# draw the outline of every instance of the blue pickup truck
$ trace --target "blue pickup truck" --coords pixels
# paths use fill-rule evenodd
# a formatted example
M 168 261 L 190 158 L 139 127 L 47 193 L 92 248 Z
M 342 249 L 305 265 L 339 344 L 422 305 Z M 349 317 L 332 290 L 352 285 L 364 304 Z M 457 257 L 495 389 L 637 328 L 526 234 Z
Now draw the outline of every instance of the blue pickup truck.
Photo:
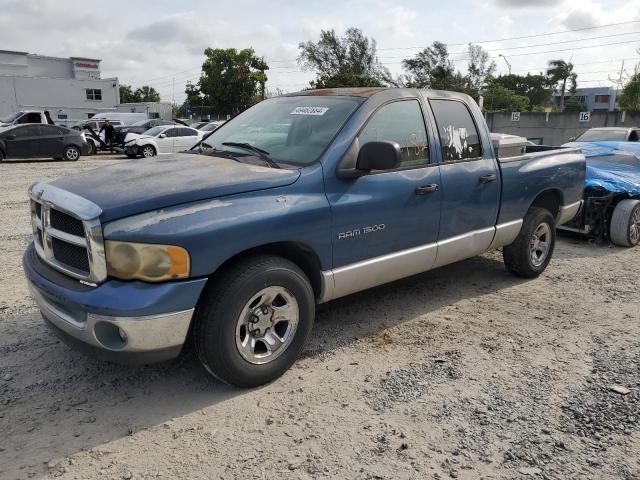
M 189 152 L 126 162 L 32 186 L 29 191 L 34 240 L 25 252 L 23 263 L 28 282 L 46 322 L 66 343 L 110 361 L 147 363 L 177 357 L 186 341 L 191 342 L 204 367 L 215 377 L 240 387 L 257 386 L 278 377 L 294 363 L 310 334 L 317 304 L 503 247 L 506 269 L 517 275 L 532 278 L 544 271 L 553 254 L 556 226 L 571 220 L 580 207 L 585 176 L 585 157 L 576 149 L 557 149 L 528 152 L 525 147 L 490 136 L 478 105 L 467 95 L 440 91 L 369 88 L 314 90 L 264 100 L 223 125 Z

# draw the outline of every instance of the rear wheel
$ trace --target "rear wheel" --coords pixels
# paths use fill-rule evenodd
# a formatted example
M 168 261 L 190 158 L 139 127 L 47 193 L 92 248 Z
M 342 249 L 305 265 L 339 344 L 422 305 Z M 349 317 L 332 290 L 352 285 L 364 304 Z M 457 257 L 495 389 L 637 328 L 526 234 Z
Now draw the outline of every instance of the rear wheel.
M 88 151 L 87 155 L 90 156 L 95 155 L 97 151 L 96 145 L 91 141 L 89 141 L 87 142 L 88 146 Z
M 312 329 L 315 313 L 315 302 L 312 288 L 307 277 L 295 264 L 283 258 L 274 256 L 256 256 L 245 260 L 228 269 L 212 280 L 205 290 L 197 308 L 194 320 L 194 341 L 197 354 L 204 367 L 214 376 L 227 383 L 242 387 L 254 387 L 268 382 L 280 376 L 293 364 L 303 348 Z
M 515 241 L 503 249 L 503 257 L 505 265 L 508 271 L 516 275 L 528 278 L 534 278 L 538 276 L 545 270 L 551 259 L 555 245 L 556 236 L 555 221 L 553 216 L 548 210 L 532 206 L 525 216 L 521 230 Z
M 76 161 L 80 158 L 81 154 L 79 149 L 77 147 L 73 146 L 68 146 L 70 147 L 65 148 L 63 156 L 64 159 L 70 161 Z
M 626 199 L 619 202 L 615 208 L 611 219 L 610 228 L 610 237 L 612 242 L 617 245 L 625 247 L 632 247 L 640 244 L 640 200 Z
M 148 158 L 156 155 L 156 151 L 154 147 L 150 145 L 147 145 L 143 147 L 141 153 L 144 158 Z

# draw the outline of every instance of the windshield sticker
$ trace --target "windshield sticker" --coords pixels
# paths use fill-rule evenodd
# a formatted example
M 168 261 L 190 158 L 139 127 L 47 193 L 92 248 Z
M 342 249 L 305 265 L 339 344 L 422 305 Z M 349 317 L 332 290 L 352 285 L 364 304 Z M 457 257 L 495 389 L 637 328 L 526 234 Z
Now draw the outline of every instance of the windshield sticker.
M 294 115 L 301 115 L 322 116 L 327 112 L 329 108 L 327 107 L 312 107 L 298 106 L 289 114 Z

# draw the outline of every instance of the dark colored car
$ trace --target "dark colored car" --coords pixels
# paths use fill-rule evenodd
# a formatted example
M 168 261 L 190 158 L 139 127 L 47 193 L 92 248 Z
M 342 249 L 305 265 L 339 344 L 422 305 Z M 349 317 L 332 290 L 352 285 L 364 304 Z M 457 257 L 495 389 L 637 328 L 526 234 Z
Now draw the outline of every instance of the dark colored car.
M 120 145 L 124 143 L 125 138 L 128 133 L 132 133 L 141 134 L 150 129 L 157 126 L 168 125 L 174 124 L 174 122 L 160 119 L 150 119 L 148 120 L 140 121 L 127 126 L 115 127 L 116 134 L 115 141 L 115 145 Z
M 82 155 L 87 155 L 90 150 L 83 133 L 62 126 L 41 124 L 26 124 L 0 130 L 0 161 L 6 158 L 37 158 L 50 157 L 56 159 L 63 159 L 76 162 Z

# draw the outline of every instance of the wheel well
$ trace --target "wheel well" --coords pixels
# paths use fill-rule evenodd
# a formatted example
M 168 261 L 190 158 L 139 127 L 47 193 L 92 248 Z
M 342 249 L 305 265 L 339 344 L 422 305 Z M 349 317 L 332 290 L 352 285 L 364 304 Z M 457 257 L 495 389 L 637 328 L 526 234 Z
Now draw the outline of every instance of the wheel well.
M 534 200 L 531 205 L 531 207 L 539 207 L 547 209 L 551 213 L 553 217 L 557 219 L 560 209 L 562 202 L 562 194 L 557 190 L 546 190 L 539 194 Z
M 304 243 L 296 242 L 278 242 L 255 247 L 241 252 L 230 258 L 220 265 L 216 271 L 212 276 L 236 263 L 241 260 L 254 255 L 267 254 L 279 256 L 287 259 L 296 264 L 305 274 L 308 278 L 313 289 L 316 299 L 321 295 L 322 291 L 321 268 L 320 261 L 314 250 Z

